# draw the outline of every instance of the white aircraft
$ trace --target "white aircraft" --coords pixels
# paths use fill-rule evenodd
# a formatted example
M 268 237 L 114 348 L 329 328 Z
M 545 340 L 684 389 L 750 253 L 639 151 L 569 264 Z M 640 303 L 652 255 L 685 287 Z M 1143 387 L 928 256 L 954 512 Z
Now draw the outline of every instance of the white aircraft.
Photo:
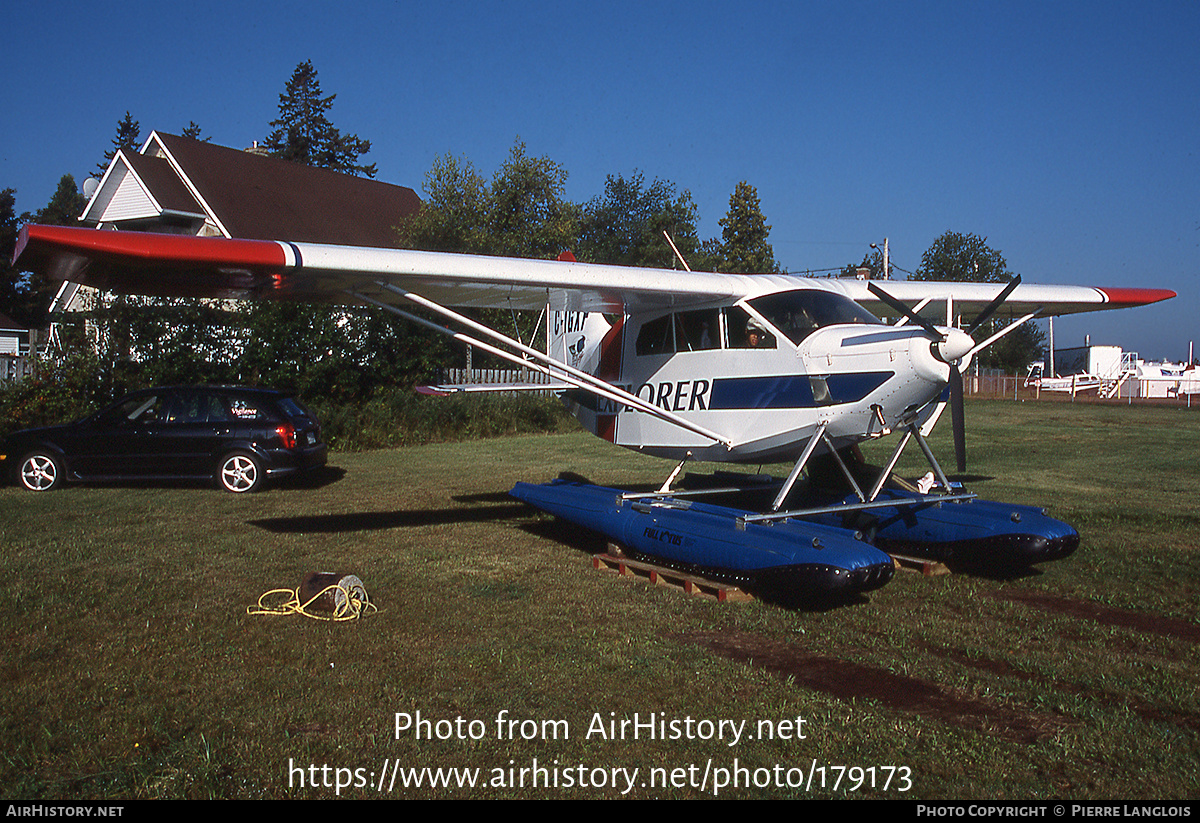
M 517 487 L 513 495 L 621 540 L 643 554 L 778 592 L 796 587 L 844 594 L 869 590 L 891 578 L 891 560 L 868 544 L 906 547 L 948 559 L 985 555 L 1027 565 L 1071 553 L 1079 539 L 1072 528 L 1030 526 L 1033 514 L 1011 506 L 977 524 L 984 503 L 953 489 L 924 439 L 947 403 L 952 405 L 960 468 L 963 462 L 960 372 L 977 352 L 1028 318 L 1145 305 L 1175 296 L 1168 290 L 901 281 L 869 281 L 658 270 L 581 263 L 284 242 L 217 239 L 30 225 L 22 228 L 15 255 L 23 269 L 107 290 L 139 294 L 254 299 L 294 299 L 378 306 L 548 376 L 589 431 L 620 446 L 681 461 L 657 493 L 639 496 L 572 484 Z M 687 459 L 754 464 L 792 459 L 794 467 L 762 512 L 702 505 L 670 486 Z M 466 306 L 546 311 L 547 349 L 539 350 L 478 323 L 455 310 Z M 844 499 L 784 508 L 801 475 L 820 457 L 838 468 L 851 494 Z M 902 450 L 915 439 L 929 462 L 939 494 L 886 488 Z M 860 442 L 900 433 L 893 456 L 867 489 L 847 457 Z M 986 340 L 972 337 L 992 317 L 1018 320 Z M 462 330 L 455 332 L 411 314 L 402 305 L 433 311 Z M 935 512 L 954 509 L 970 524 L 947 526 Z M 807 550 L 761 548 L 782 535 Z M 833 570 L 829 557 L 838 553 L 851 557 Z M 882 323 L 873 312 L 901 318 L 893 326 Z M 433 391 L 468 390 L 463 386 L 441 386 Z M 960 318 L 974 318 L 965 330 L 955 323 Z
M 1048 392 L 1068 392 L 1072 394 L 1101 390 L 1106 383 L 1105 379 L 1097 375 L 1087 373 L 1073 374 L 1065 377 L 1044 375 L 1042 364 L 1035 364 L 1030 367 L 1024 382 L 1025 386 Z

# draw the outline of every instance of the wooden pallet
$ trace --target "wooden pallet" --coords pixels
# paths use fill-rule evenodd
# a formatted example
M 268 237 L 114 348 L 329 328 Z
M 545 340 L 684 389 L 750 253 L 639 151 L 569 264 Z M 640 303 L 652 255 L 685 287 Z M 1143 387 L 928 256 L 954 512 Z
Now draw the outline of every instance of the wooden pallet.
M 944 564 L 938 561 L 895 554 L 891 555 L 895 565 L 898 570 L 917 572 L 926 577 L 948 574 L 952 571 Z
M 719 602 L 746 602 L 754 599 L 752 595 L 735 586 L 721 583 L 645 562 L 626 558 L 618 545 L 609 543 L 609 553 L 593 555 L 593 568 L 613 571 L 622 576 L 641 577 L 656 585 Z

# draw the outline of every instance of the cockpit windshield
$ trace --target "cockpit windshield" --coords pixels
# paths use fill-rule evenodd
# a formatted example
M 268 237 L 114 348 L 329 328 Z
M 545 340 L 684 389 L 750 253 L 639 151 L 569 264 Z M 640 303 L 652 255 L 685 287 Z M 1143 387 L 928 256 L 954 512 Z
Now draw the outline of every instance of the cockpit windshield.
M 782 332 L 796 345 L 814 331 L 825 326 L 841 324 L 862 324 L 883 325 L 881 321 L 849 298 L 830 292 L 818 290 L 798 290 L 777 293 L 753 299 L 747 302 L 777 329 Z

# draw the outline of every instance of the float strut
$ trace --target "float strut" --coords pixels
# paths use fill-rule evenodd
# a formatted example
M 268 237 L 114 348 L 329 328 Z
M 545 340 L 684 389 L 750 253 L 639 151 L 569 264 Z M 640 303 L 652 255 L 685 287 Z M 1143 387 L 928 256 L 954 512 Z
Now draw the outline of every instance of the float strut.
M 692 452 L 688 451 L 660 488 L 656 494 L 670 494 L 670 487 L 686 463 L 692 456 Z
M 827 424 L 826 422 L 821 422 L 807 444 L 770 508 L 772 512 L 778 512 L 794 485 L 816 446 L 824 434 Z
M 949 493 L 951 488 L 949 481 L 936 459 L 927 443 L 915 423 L 911 423 L 908 428 L 909 432 L 915 437 L 927 460 L 930 464 L 946 492 Z

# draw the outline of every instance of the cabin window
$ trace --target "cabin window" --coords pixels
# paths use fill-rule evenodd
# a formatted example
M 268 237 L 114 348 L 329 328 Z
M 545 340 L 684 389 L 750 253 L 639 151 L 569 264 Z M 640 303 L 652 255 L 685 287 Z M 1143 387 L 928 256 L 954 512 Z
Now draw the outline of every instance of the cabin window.
M 775 327 L 797 345 L 812 332 L 825 326 L 847 324 L 868 324 L 881 325 L 882 322 L 849 298 L 830 292 L 814 290 L 801 290 L 772 294 L 750 300 L 749 304 Z
M 674 340 L 672 322 L 673 315 L 669 314 L 643 324 L 639 333 L 636 343 L 636 351 L 639 356 L 648 355 L 670 354 L 674 352 Z
M 719 348 L 719 309 L 702 309 L 693 311 L 668 314 L 643 324 L 636 340 L 636 352 L 639 356 L 671 354 L 678 352 L 688 352 Z
M 719 348 L 719 309 L 703 309 L 675 314 L 677 351 L 698 351 Z
M 744 309 L 738 306 L 727 308 L 726 316 L 727 347 L 741 349 L 749 348 L 766 349 L 776 349 L 777 343 L 774 334 L 768 331 L 758 319 L 753 317 Z

